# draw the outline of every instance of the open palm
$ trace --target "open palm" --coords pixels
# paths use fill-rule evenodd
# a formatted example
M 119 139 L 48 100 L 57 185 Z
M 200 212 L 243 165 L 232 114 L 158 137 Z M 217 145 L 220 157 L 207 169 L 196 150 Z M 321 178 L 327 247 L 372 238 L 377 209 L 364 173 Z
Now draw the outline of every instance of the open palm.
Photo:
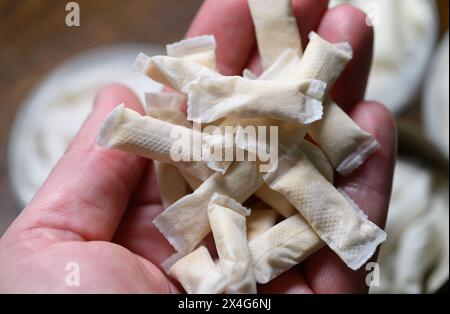
M 0 241 L 0 292 L 135 292 L 168 293 L 181 290 L 159 268 L 160 263 L 173 253 L 173 249 L 153 225 L 152 221 L 162 210 L 152 162 L 124 152 L 105 150 L 95 144 L 96 134 L 106 115 L 118 104 L 123 102 L 132 109 L 142 112 L 142 107 L 137 98 L 131 91 L 121 85 L 113 85 L 103 89 L 98 95 L 92 112 L 68 150 L 52 171 L 49 177 L 33 199 L 7 231 Z M 349 176 L 336 178 L 336 182 L 366 213 L 370 219 L 383 228 L 387 212 L 396 150 L 395 124 L 383 105 L 363 100 L 372 56 L 373 32 L 366 24 L 364 13 L 345 5 L 328 10 L 326 0 L 293 0 L 293 7 L 301 33 L 303 46 L 307 46 L 307 34 L 313 29 L 330 42 L 348 41 L 354 49 L 354 57 L 331 90 L 331 95 L 363 129 L 371 133 L 382 147 L 361 167 Z M 189 37 L 204 34 L 214 34 L 217 42 L 217 62 L 219 71 L 226 75 L 239 75 L 246 66 L 256 72 L 260 71 L 253 26 L 246 0 L 206 0 L 188 32 Z M 260 292 L 337 293 L 367 292 L 364 269 L 352 272 L 329 248 L 323 248 L 303 262 L 266 285 L 258 287 Z M 65 282 L 72 263 L 79 266 L 80 284 L 74 286 Z

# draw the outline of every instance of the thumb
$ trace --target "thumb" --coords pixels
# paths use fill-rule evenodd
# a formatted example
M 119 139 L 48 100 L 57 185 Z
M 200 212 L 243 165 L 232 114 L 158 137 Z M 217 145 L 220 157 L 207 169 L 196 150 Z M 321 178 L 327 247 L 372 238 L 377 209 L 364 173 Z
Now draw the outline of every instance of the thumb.
M 52 239 L 62 240 L 73 239 L 82 240 L 111 240 L 131 195 L 138 183 L 146 163 L 142 158 L 123 152 L 105 150 L 96 144 L 96 137 L 101 124 L 109 112 L 116 106 L 121 103 L 137 111 L 143 111 L 142 107 L 136 95 L 126 87 L 119 85 L 112 85 L 104 88 L 98 95 L 92 111 L 77 135 L 64 155 L 56 165 L 43 185 L 29 204 L 13 224 L 8 232 L 14 232 L 28 230 L 44 230 L 51 233 Z

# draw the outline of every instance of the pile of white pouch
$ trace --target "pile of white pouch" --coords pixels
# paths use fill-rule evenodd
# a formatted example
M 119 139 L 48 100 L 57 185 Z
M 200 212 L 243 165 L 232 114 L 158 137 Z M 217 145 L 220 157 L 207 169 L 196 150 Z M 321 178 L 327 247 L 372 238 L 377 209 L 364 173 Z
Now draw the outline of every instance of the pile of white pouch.
M 352 49 L 348 43 L 329 43 L 314 33 L 310 33 L 310 42 L 303 52 L 295 18 L 292 14 L 290 0 L 248 0 L 255 27 L 264 73 L 258 78 L 247 70 L 244 76 L 223 76 L 215 70 L 215 40 L 213 36 L 195 37 L 167 46 L 167 56 L 146 57 L 143 53 L 137 57 L 134 68 L 156 81 L 174 89 L 177 93 L 150 93 L 147 97 L 147 114 L 143 116 L 121 104 L 106 118 L 99 132 L 98 143 L 106 148 L 131 152 L 157 161 L 157 174 L 162 199 L 166 208 L 153 222 L 177 252 L 162 264 L 170 275 L 177 279 L 188 293 L 256 293 L 256 283 L 267 283 L 300 262 L 326 244 L 352 269 L 359 269 L 374 253 L 378 245 L 386 239 L 386 234 L 368 218 L 347 195 L 333 186 L 333 169 L 346 176 L 361 165 L 380 146 L 372 136 L 358 127 L 326 93 L 352 59 Z M 261 167 L 265 163 L 257 147 L 263 142 L 244 135 L 244 127 L 277 126 L 278 160 L 265 171 Z M 255 159 L 210 159 L 211 151 L 228 151 L 245 151 Z M 202 241 L 212 231 L 219 259 L 215 263 Z M 264 201 L 268 209 L 249 209 L 240 205 L 253 195 Z M 191 121 L 217 127 L 214 132 L 192 126 Z M 187 119 L 180 111 L 185 98 L 188 104 Z M 220 132 L 228 127 L 235 129 L 230 138 Z M 303 139 L 307 133 L 316 143 Z M 196 139 L 201 145 L 193 145 Z
M 139 48 L 127 46 L 107 48 L 69 62 L 58 69 L 27 98 L 24 109 L 16 120 L 10 144 L 10 174 L 21 208 L 29 201 L 60 157 L 88 114 L 95 96 L 99 89 L 114 78 L 130 86 L 141 95 L 146 90 L 158 91 L 160 85 L 135 76 L 127 70 L 136 50 L 151 51 L 152 47 Z M 401 164 L 397 168 L 387 226 L 388 240 L 382 247 L 379 260 L 382 279 L 380 287 L 372 287 L 371 292 L 435 292 L 448 277 L 448 243 L 442 241 L 448 238 L 448 193 L 441 191 L 431 193 L 430 184 L 419 184 L 428 181 L 430 174 L 420 170 L 421 165 Z M 422 77 L 436 38 L 437 25 L 433 0 L 380 0 L 348 1 L 330 1 L 330 6 L 344 2 L 351 2 L 370 14 L 375 13 L 373 4 L 380 4 L 380 22 L 388 20 L 385 24 L 375 25 L 375 52 L 369 85 L 368 98 L 384 101 L 394 112 L 400 111 L 412 98 Z M 292 237 L 292 243 L 302 238 L 301 231 L 303 227 L 311 237 L 303 253 L 298 246 L 290 252 L 294 255 L 285 260 L 293 265 L 307 256 L 306 249 L 313 251 L 317 238 L 300 214 L 292 215 L 298 212 L 282 194 L 273 192 L 269 185 L 263 184 L 254 194 L 265 202 L 252 208 L 250 216 L 246 216 L 247 239 L 251 242 L 256 239 L 268 248 L 278 244 L 279 234 L 289 233 Z M 423 104 L 424 123 L 426 132 L 448 157 L 448 33 L 433 59 L 425 81 Z M 168 207 L 200 185 L 202 181 L 184 172 L 185 181 L 179 179 L 181 175 L 178 167 L 166 162 L 156 162 L 164 205 Z M 177 108 L 186 100 L 183 95 L 149 94 L 147 98 L 149 115 L 163 119 L 180 116 L 169 121 L 191 127 L 190 123 Z M 177 45 L 168 47 L 168 54 L 175 57 L 183 57 L 202 64 L 209 68 L 215 68 L 213 41 L 203 39 L 203 49 L 195 51 L 200 43 L 193 46 L 193 53 L 176 49 Z M 324 152 L 308 141 L 302 141 L 299 146 L 326 179 L 332 182 L 333 170 Z M 422 256 L 430 243 L 434 247 L 432 256 L 426 259 L 411 258 L 404 264 L 399 256 Z M 202 177 L 207 178 L 214 171 L 223 169 L 223 165 L 210 162 Z M 259 79 L 271 79 L 280 75 L 276 66 L 272 66 L 273 72 L 267 70 Z M 424 233 L 424 241 L 416 241 L 409 231 L 421 228 Z M 269 43 L 265 48 L 269 65 L 280 52 L 270 50 Z M 290 35 L 285 38 L 289 47 L 300 49 L 298 42 Z M 395 232 L 397 225 L 396 221 L 408 221 L 400 234 Z M 236 134 L 235 140 L 237 145 L 244 147 L 242 134 Z M 405 182 L 417 182 L 415 189 L 404 189 Z M 240 119 L 239 123 L 244 126 L 252 123 L 251 119 Z M 334 152 L 334 166 L 343 158 Z M 387 87 L 397 93 L 383 92 L 383 81 Z M 259 33 L 259 43 L 264 48 L 264 35 Z M 280 130 L 295 130 L 286 125 L 279 125 Z M 244 71 L 245 78 L 253 78 L 250 72 Z M 302 136 L 302 129 L 290 137 Z M 272 270 L 271 277 L 276 275 L 281 270 Z M 412 62 L 413 67 L 397 61 Z M 417 226 L 421 224 L 433 227 L 427 229 Z M 262 259 L 261 268 L 270 256 Z M 410 75 L 402 72 L 409 71 L 418 71 Z M 284 61 L 291 61 L 287 52 Z M 279 58 L 279 64 L 283 67 L 283 58 Z M 271 119 L 265 119 L 267 125 L 271 125 Z M 410 210 L 410 204 L 415 204 L 414 210 Z M 383 54 L 383 50 L 396 53 Z M 402 219 L 411 215 L 417 218 Z M 293 22 L 285 19 L 286 25 Z M 295 28 L 290 28 L 291 32 L 296 33 Z M 162 104 L 164 111 L 157 107 Z M 383 14 L 387 7 L 388 14 Z M 286 242 L 286 247 L 293 244 Z M 403 211 L 398 208 L 409 208 Z M 281 219 L 288 218 L 276 224 Z

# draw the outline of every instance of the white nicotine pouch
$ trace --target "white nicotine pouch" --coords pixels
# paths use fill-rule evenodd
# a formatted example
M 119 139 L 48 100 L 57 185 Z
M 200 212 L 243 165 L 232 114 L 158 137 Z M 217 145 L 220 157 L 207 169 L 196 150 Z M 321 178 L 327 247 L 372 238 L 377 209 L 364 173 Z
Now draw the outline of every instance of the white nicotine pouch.
M 252 262 L 247 240 L 246 223 L 246 216 L 250 215 L 250 210 L 244 207 L 229 197 L 215 193 L 211 198 L 208 208 L 208 215 L 215 244 L 219 259 L 218 267 L 222 273 L 226 275 L 229 280 L 225 292 L 231 294 L 239 293 L 256 294 L 256 281 L 253 272 Z
M 256 238 L 261 235 L 275 225 L 279 214 L 275 210 L 271 209 L 263 209 L 257 208 L 259 209 L 252 209 L 251 214 L 247 217 L 246 222 L 247 234 L 248 242 Z
M 296 210 L 283 195 L 273 190 L 264 183 L 256 192 L 255 190 L 255 195 L 260 199 L 272 207 L 275 211 L 281 215 L 286 218 L 296 214 Z
M 192 130 L 185 127 L 180 126 L 147 116 L 142 116 L 138 113 L 130 109 L 125 108 L 123 104 L 115 108 L 108 116 L 103 123 L 99 132 L 97 141 L 100 146 L 111 149 L 118 149 L 134 153 L 147 158 L 167 162 L 172 162 L 170 150 L 178 139 L 170 134 L 178 134 L 185 135 L 179 137 L 189 139 L 192 135 Z M 189 145 L 188 141 L 185 145 Z
M 318 143 L 325 153 L 335 169 L 342 175 L 347 175 L 364 163 L 365 160 L 381 146 L 371 135 L 360 128 L 338 105 L 329 98 L 324 103 L 324 113 L 322 119 L 310 125 L 309 132 L 310 136 Z
M 190 123 L 181 111 L 183 105 L 185 100 L 183 96 L 175 93 L 146 93 L 146 115 L 175 124 L 187 127 L 191 127 Z M 177 200 L 190 193 L 190 189 L 181 171 L 174 164 L 154 161 L 155 170 L 162 203 L 165 209 L 177 201 Z
M 227 277 L 219 271 L 208 251 L 204 246 L 201 246 L 194 251 L 178 260 L 169 270 L 169 274 L 179 282 L 188 294 L 217 294 L 224 293 L 228 282 Z
M 368 133 L 364 131 L 335 103 L 329 98 L 324 102 L 322 119 L 310 125 L 309 134 L 325 153 L 331 162 L 334 168 L 340 173 L 344 175 L 348 174 L 361 165 L 373 152 L 379 148 L 378 142 Z M 325 82 L 329 88 L 332 86 L 345 67 L 352 56 L 352 50 L 348 43 L 342 43 L 332 44 L 326 41 L 316 34 L 311 32 L 310 37 L 310 41 L 299 64 L 298 71 L 300 78 L 305 79 L 316 79 Z
M 230 197 L 241 203 L 253 194 L 263 183 L 262 176 L 256 163 L 248 161 L 235 162 L 230 168 L 225 175 L 217 172 L 205 181 L 192 193 L 180 199 L 155 218 L 154 224 L 174 248 L 178 252 L 186 254 L 193 250 L 211 230 L 207 212 L 208 207 L 211 197 L 216 192 Z
M 164 208 L 168 207 L 177 201 L 191 192 L 190 188 L 183 175 L 178 168 L 173 165 L 168 163 L 160 162 L 155 161 L 154 163 L 158 186 L 162 203 Z
M 305 139 L 300 143 L 299 147 L 301 150 L 317 169 L 324 177 L 328 182 L 333 183 L 334 181 L 334 170 L 330 162 L 327 158 L 323 151 L 316 145 Z
M 177 167 L 196 177 L 202 178 L 210 176 L 211 170 L 207 167 L 207 163 L 201 160 L 201 150 L 195 145 L 191 145 L 196 138 L 203 144 L 212 141 L 221 140 L 216 137 L 210 135 L 204 134 L 190 128 L 163 121 L 149 116 L 142 116 L 138 113 L 119 104 L 108 116 L 103 123 L 99 132 L 97 139 L 97 143 L 101 146 L 110 149 L 117 149 L 136 154 L 143 157 L 167 163 L 178 162 Z
M 182 110 L 185 103 L 186 99 L 183 95 L 176 93 L 167 93 L 160 92 L 156 93 L 145 93 L 145 109 L 146 115 L 153 117 L 160 120 L 187 127 L 192 129 L 192 124 L 188 121 Z
M 283 217 L 287 218 L 297 213 L 298 212 L 292 204 L 287 200 L 285 196 L 271 189 L 267 184 L 263 184 L 255 193 L 255 195 L 273 208 L 276 212 L 280 213 Z M 303 140 L 300 144 L 299 147 L 318 170 L 329 182 L 333 182 L 334 178 L 334 169 L 325 155 L 319 147 L 307 140 Z M 293 144 L 289 146 L 295 145 Z
M 276 170 L 265 175 L 264 179 L 271 188 L 283 194 L 298 210 L 317 234 L 350 268 L 355 270 L 361 267 L 374 253 L 378 245 L 387 239 L 385 232 L 376 225 L 367 219 L 367 217 L 348 196 L 337 190 L 331 183 L 326 180 L 302 152 L 295 147 L 280 159 Z
M 333 44 L 321 38 L 318 34 L 311 32 L 309 36 L 310 41 L 304 52 L 303 56 L 300 60 L 294 78 L 299 79 L 316 79 L 325 82 L 327 86 L 328 91 L 344 70 L 348 63 L 352 58 L 353 53 L 350 44 L 346 42 L 337 43 Z
M 257 282 L 262 284 L 267 283 L 301 262 L 324 245 L 323 241 L 318 236 L 300 214 L 296 214 L 280 222 L 249 242 L 249 246 L 253 262 L 254 272 Z
M 323 82 L 316 80 L 307 80 L 288 82 L 279 82 L 259 80 L 250 80 L 237 76 L 221 76 L 217 77 L 205 76 L 193 81 L 188 87 L 188 119 L 200 123 L 210 123 L 227 116 L 242 118 L 267 117 L 279 120 L 294 121 L 301 124 L 308 124 L 320 119 L 322 115 L 322 101 L 326 86 Z
M 214 36 L 210 35 L 204 35 L 200 36 L 189 38 L 183 40 L 166 46 L 167 56 L 181 58 L 183 58 L 202 65 L 207 67 L 212 70 L 216 70 L 216 42 Z
M 212 76 L 219 77 L 221 75 L 206 66 L 200 64 L 185 58 L 178 58 L 167 56 L 157 56 L 149 57 L 142 53 L 140 53 L 136 59 L 133 67 L 134 71 L 143 73 L 150 78 L 160 83 L 173 88 L 182 94 L 187 95 L 189 84 L 198 78 L 204 76 Z
M 300 56 L 302 49 L 300 36 L 295 17 L 293 17 L 291 0 L 248 0 L 250 10 L 254 24 L 256 33 L 258 48 L 261 58 L 263 68 L 266 69 L 274 63 L 286 49 L 292 49 Z

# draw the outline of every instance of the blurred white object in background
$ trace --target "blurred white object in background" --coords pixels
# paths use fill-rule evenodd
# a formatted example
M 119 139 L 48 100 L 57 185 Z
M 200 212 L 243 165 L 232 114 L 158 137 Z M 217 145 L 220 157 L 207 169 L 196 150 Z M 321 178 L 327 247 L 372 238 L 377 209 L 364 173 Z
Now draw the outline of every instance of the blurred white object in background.
M 425 82 L 423 97 L 423 116 L 425 132 L 431 140 L 441 151 L 449 159 L 449 71 L 449 33 L 447 31 L 432 59 L 428 69 L 427 78 Z
M 384 103 L 392 112 L 397 113 L 414 100 L 420 88 L 429 58 L 436 42 L 438 30 L 438 21 L 437 10 L 434 0 L 330 0 L 330 6 L 346 3 L 352 4 L 365 12 L 373 25 L 375 33 L 374 57 L 367 89 L 366 98 Z
M 101 88 L 110 83 L 121 83 L 131 88 L 143 102 L 145 92 L 155 92 L 161 90 L 161 85 L 139 74 L 132 71 L 132 65 L 138 53 L 143 51 L 150 55 L 160 54 L 164 51 L 161 47 L 144 44 L 120 44 L 97 49 L 83 53 L 69 60 L 50 73 L 28 96 L 22 105 L 14 123 L 9 146 L 9 166 L 12 185 L 20 207 L 25 206 L 46 178 L 54 165 L 64 152 L 91 110 L 94 99 L 97 93 Z
M 416 162 L 399 159 L 396 166 L 391 200 L 386 227 L 386 231 L 388 235 L 387 241 L 382 245 L 378 260 L 380 267 L 380 286 L 371 287 L 370 293 L 433 293 L 443 286 L 449 275 L 449 208 L 448 185 L 435 188 L 431 171 Z

